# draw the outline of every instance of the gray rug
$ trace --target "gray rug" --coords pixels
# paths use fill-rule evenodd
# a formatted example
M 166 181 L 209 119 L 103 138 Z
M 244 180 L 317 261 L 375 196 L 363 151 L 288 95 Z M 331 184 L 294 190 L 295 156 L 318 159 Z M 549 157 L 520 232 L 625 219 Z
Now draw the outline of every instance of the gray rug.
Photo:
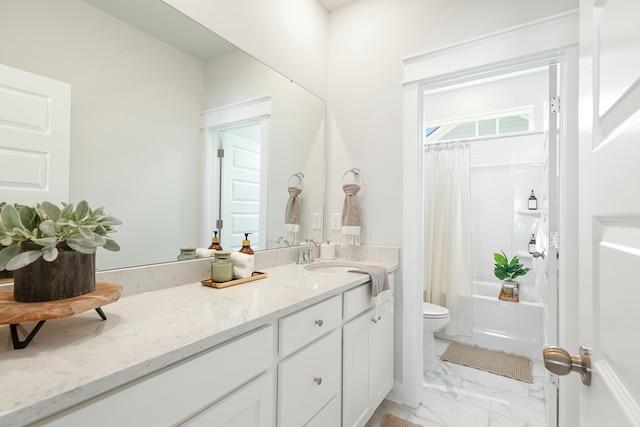
M 485 349 L 456 342 L 451 342 L 440 358 L 442 360 L 486 371 L 495 374 L 504 376 L 528 383 L 533 383 L 532 366 L 532 361 L 526 357 Z
M 383 417 L 380 427 L 422 427 L 422 425 L 413 423 L 406 420 L 387 413 Z

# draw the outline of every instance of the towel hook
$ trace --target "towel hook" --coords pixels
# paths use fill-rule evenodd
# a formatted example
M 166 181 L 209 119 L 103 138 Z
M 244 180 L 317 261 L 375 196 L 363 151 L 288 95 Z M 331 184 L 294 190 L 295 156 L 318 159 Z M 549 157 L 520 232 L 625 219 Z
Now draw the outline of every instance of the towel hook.
M 345 185 L 345 178 L 348 174 L 352 174 L 353 175 L 353 179 L 352 183 L 356 184 L 360 184 L 362 180 L 360 173 L 360 170 L 357 168 L 351 168 L 344 173 L 342 177 L 342 185 Z
M 299 184 L 295 186 L 301 190 L 304 184 L 304 175 L 301 171 L 296 173 L 291 175 L 291 176 L 288 181 L 288 186 L 293 186 L 292 183 L 292 179 L 297 179 L 299 182 Z

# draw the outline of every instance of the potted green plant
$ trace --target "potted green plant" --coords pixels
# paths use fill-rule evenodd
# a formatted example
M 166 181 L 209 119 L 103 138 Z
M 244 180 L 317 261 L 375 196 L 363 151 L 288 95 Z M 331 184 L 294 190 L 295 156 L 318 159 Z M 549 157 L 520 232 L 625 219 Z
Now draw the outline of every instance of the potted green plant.
M 120 247 L 108 234 L 115 231 L 112 227 L 122 224 L 120 220 L 104 212 L 104 208 L 91 209 L 86 201 L 79 202 L 75 208 L 72 204 L 63 203 L 61 208 L 47 201 L 31 206 L 16 204 L 0 203 L 0 244 L 3 248 L 0 252 L 0 270 L 14 271 L 14 300 L 24 302 L 43 301 L 67 298 L 90 292 L 95 289 L 95 251 L 100 247 L 113 251 L 119 251 Z
M 494 253 L 494 258 L 495 264 L 494 273 L 497 278 L 504 281 L 503 286 L 503 293 L 509 295 L 513 295 L 513 290 L 516 289 L 517 283 L 513 282 L 515 278 L 525 275 L 530 271 L 530 268 L 526 267 L 520 263 L 518 257 L 514 256 L 510 261 L 503 250 L 501 253 Z

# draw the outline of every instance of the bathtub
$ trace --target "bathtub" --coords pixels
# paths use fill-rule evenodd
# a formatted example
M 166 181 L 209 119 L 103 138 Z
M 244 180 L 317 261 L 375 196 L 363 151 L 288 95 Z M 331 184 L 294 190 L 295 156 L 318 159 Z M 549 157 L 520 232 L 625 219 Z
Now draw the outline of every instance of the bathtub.
M 542 360 L 542 352 L 544 344 L 544 309 L 541 299 L 527 286 L 521 286 L 519 303 L 498 300 L 501 284 L 488 282 L 474 283 L 473 307 L 473 336 L 449 336 L 440 331 L 435 335 L 445 339 L 471 344 L 485 348 L 516 354 L 538 360 Z

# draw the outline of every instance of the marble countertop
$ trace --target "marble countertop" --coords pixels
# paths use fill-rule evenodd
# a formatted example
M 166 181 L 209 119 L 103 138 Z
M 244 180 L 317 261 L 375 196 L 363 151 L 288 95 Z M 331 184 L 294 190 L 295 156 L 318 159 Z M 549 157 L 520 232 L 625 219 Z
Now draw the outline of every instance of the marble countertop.
M 27 349 L 13 350 L 8 324 L 0 327 L 0 425 L 7 427 L 25 425 L 58 412 L 240 335 L 283 316 L 367 281 L 368 275 L 357 273 L 328 274 L 305 269 L 302 265 L 288 264 L 260 270 L 268 273 L 268 278 L 221 289 L 206 287 L 197 282 L 124 297 L 115 303 L 102 307 L 108 319 L 104 321 L 92 310 L 69 318 L 47 321 Z M 384 266 L 391 272 L 398 268 L 398 262 L 376 262 L 376 265 Z M 18 328 L 22 338 L 32 329 L 35 323 L 30 323 Z

